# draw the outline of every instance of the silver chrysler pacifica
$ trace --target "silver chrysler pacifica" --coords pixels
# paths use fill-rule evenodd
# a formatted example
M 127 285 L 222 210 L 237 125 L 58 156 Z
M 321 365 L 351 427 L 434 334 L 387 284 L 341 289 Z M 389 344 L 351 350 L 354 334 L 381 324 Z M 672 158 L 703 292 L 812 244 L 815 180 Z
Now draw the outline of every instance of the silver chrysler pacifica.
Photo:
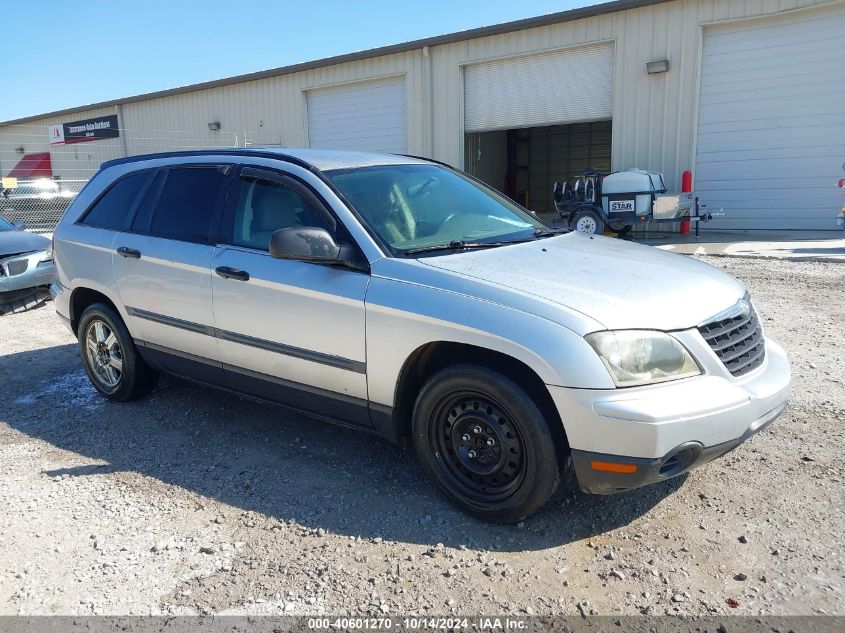
M 516 522 L 544 505 L 564 478 L 590 493 L 609 494 L 668 479 L 725 454 L 776 418 L 787 406 L 790 367 L 782 347 L 766 337 L 746 289 L 725 273 L 693 259 L 617 240 L 551 229 L 533 214 L 468 175 L 436 162 L 402 156 L 319 150 L 270 148 L 185 152 L 134 157 L 107 162 L 70 206 L 54 235 L 57 280 L 52 289 L 58 313 L 78 339 L 82 363 L 95 388 L 108 399 L 126 401 L 149 393 L 161 371 L 282 405 L 398 442 L 411 441 L 426 474 L 446 497 L 474 516 L 497 522 Z

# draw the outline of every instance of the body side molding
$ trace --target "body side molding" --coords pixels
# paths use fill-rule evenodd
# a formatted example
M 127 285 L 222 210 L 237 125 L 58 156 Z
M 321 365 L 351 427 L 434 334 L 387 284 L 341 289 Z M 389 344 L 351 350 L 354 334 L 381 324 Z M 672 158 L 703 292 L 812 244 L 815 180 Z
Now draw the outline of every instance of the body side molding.
M 358 361 L 311 350 L 286 345 L 216 328 L 159 314 L 127 306 L 126 310 L 129 315 L 193 332 L 216 337 L 220 339 L 269 351 L 283 355 L 297 358 L 361 374 L 366 374 L 366 362 Z M 153 347 L 151 343 L 145 342 L 146 346 Z

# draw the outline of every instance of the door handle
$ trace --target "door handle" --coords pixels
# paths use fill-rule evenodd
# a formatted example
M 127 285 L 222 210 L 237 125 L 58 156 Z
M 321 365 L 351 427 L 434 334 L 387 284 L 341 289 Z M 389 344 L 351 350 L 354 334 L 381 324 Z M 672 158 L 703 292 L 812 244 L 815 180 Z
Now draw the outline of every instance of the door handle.
M 123 257 L 129 258 L 140 259 L 141 255 L 140 251 L 136 249 L 125 247 L 117 247 L 117 253 Z
M 225 267 L 219 267 L 215 269 L 216 274 L 223 278 L 240 280 L 241 281 L 247 281 L 251 278 L 248 272 L 223 266 Z

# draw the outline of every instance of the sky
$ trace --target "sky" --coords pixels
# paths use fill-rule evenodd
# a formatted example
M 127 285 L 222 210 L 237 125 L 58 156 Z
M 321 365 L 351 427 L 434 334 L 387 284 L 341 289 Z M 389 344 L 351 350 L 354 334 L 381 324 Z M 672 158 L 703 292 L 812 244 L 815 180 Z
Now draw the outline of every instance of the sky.
M 225 0 L 48 0 L 37 3 L 37 11 L 27 2 L 8 2 L 0 15 L 0 121 L 216 79 L 321 58 L 595 4 L 597 0 L 356 0 Z

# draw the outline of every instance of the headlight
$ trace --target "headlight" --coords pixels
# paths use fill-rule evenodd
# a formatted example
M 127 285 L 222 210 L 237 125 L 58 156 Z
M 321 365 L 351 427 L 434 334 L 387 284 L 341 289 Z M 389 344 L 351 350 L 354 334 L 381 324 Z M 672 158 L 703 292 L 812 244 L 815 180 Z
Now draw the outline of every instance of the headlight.
M 608 370 L 617 387 L 626 387 L 656 383 L 699 375 L 700 369 L 687 350 L 673 336 L 660 332 L 640 330 L 598 332 L 587 335 L 585 339 L 597 353 Z
M 38 263 L 52 262 L 53 258 L 52 250 L 46 250 L 38 253 Z

